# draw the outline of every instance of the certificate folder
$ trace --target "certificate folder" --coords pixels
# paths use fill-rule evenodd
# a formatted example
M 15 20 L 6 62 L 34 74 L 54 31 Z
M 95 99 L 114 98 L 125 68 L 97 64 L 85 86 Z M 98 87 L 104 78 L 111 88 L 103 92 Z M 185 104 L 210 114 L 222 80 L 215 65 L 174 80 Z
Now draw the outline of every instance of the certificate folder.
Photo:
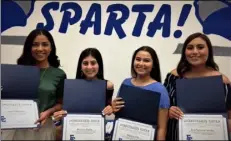
M 128 119 L 147 124 L 153 125 L 153 126 L 157 125 L 157 121 L 159 108 L 160 97 L 160 93 L 131 86 L 125 85 L 123 84 L 120 88 L 119 97 L 123 97 L 122 98 L 125 102 L 125 107 L 123 107 L 120 111 L 116 113 L 116 118 L 123 118 Z
M 224 113 L 226 112 L 225 97 L 224 85 L 222 80 L 222 76 L 212 76 L 210 77 L 197 78 L 187 79 L 178 79 L 176 82 L 176 90 L 177 104 L 181 109 L 184 113 Z
M 106 85 L 106 81 L 104 80 L 93 80 L 75 79 L 67 79 L 65 80 L 64 89 L 63 108 L 63 109 L 67 110 L 68 113 L 77 114 L 101 114 L 105 106 Z
M 4 99 L 25 99 L 23 100 L 37 99 L 38 97 L 38 91 L 40 80 L 40 71 L 38 67 L 32 66 L 15 65 L 11 64 L 1 64 L 1 98 Z
M 105 129 L 104 128 L 105 123 L 104 118 L 102 115 L 102 110 L 104 109 L 105 105 L 106 89 L 107 84 L 105 80 L 96 80 L 74 79 L 66 79 L 64 84 L 64 88 L 63 109 L 64 109 L 68 112 L 68 116 L 64 117 L 63 136 L 63 140 L 76 140 L 74 139 L 83 140 L 92 140 L 93 137 L 96 140 L 104 140 Z M 85 121 L 86 120 L 92 121 L 92 119 L 95 120 L 100 121 L 95 123 L 91 122 Z M 97 123 L 101 123 L 99 125 L 95 124 Z M 82 119 L 80 120 L 78 122 L 78 119 Z

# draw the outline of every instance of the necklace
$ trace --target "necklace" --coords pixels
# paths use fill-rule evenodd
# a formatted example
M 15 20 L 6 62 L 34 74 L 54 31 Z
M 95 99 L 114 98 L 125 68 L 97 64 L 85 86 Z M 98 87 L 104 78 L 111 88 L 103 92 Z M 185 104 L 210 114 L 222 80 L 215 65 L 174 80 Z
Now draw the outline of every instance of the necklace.
M 42 74 L 40 78 L 40 82 L 41 82 L 48 68 L 46 68 Z

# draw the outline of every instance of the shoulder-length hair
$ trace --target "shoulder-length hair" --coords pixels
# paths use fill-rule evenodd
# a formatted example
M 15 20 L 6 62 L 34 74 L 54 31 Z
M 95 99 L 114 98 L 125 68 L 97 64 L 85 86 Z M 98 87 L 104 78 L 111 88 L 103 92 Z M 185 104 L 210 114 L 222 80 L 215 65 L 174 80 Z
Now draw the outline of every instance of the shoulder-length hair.
M 151 56 L 153 61 L 152 69 L 150 73 L 150 76 L 155 80 L 159 82 L 161 82 L 161 75 L 159 61 L 158 57 L 154 49 L 148 46 L 143 46 L 139 48 L 134 52 L 134 53 L 132 57 L 131 68 L 131 73 L 132 77 L 137 77 L 137 74 L 134 68 L 134 61 L 136 56 L 139 51 L 145 51 L 149 53 L 150 53 Z
M 213 68 L 215 70 L 219 70 L 219 68 L 217 64 L 216 64 L 214 60 L 213 53 L 212 45 L 210 40 L 205 34 L 199 33 L 195 33 L 188 36 L 183 45 L 182 51 L 181 54 L 181 58 L 178 64 L 177 68 L 177 72 L 179 76 L 183 77 L 184 73 L 185 73 L 190 70 L 191 70 L 191 66 L 189 62 L 188 62 L 186 58 L 185 53 L 187 46 L 190 42 L 196 38 L 198 38 L 198 37 L 204 40 L 206 43 L 208 47 L 208 52 L 209 52 L 207 61 L 206 62 L 206 66 Z

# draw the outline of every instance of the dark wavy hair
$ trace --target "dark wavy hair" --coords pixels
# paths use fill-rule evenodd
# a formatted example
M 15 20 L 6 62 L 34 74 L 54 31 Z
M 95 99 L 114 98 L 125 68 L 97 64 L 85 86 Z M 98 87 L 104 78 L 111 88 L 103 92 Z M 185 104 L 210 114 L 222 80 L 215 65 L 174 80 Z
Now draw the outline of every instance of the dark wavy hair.
M 188 36 L 183 45 L 182 51 L 181 54 L 181 58 L 178 64 L 177 68 L 177 72 L 179 76 L 183 77 L 184 73 L 188 72 L 187 71 L 191 70 L 191 66 L 190 64 L 187 60 L 185 55 L 185 51 L 187 47 L 187 46 L 190 42 L 196 38 L 198 38 L 198 37 L 204 40 L 206 43 L 208 47 L 208 52 L 209 52 L 207 61 L 206 62 L 206 66 L 213 68 L 215 70 L 219 70 L 219 68 L 217 64 L 215 63 L 213 55 L 213 50 L 211 42 L 209 38 L 204 34 L 198 32 L 193 34 L 192 34 L 189 36 Z
M 17 63 L 17 64 L 22 65 L 36 65 L 36 61 L 33 56 L 32 57 L 31 51 L 33 44 L 34 40 L 38 35 L 42 35 L 46 36 L 51 44 L 51 52 L 49 56 L 48 57 L 48 61 L 51 66 L 56 67 L 56 68 L 60 66 L 60 62 L 57 55 L 56 54 L 56 48 L 54 40 L 52 36 L 47 30 L 43 29 L 36 29 L 32 31 L 31 31 L 27 37 L 24 44 L 22 55 L 18 58 Z
M 134 53 L 132 57 L 131 68 L 131 73 L 132 77 L 137 77 L 137 74 L 134 68 L 134 61 L 136 56 L 139 51 L 145 51 L 149 53 L 150 53 L 151 56 L 153 61 L 153 67 L 150 73 L 150 76 L 155 80 L 159 82 L 161 82 L 161 75 L 159 61 L 158 57 L 154 49 L 148 46 L 143 46 L 139 48 L 138 48 Z
M 103 62 L 101 54 L 98 49 L 94 48 L 88 48 L 84 50 L 83 50 L 81 54 L 80 55 L 78 63 L 76 75 L 76 79 L 84 79 L 86 78 L 84 74 L 82 74 L 81 70 L 81 66 L 82 62 L 84 59 L 85 58 L 89 56 L 91 56 L 95 58 L 99 66 L 99 70 L 97 74 L 97 78 L 103 80 L 104 80 L 104 75 Z

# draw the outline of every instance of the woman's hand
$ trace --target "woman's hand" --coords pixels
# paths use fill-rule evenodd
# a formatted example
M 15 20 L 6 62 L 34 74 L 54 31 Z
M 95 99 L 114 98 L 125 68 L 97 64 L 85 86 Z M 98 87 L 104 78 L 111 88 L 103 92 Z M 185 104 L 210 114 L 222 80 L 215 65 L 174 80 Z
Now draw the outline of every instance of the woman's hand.
M 175 106 L 171 106 L 169 110 L 169 115 L 170 119 L 174 119 L 173 118 L 178 120 L 182 118 L 184 113 L 181 111 L 179 107 Z
M 111 115 L 113 113 L 113 109 L 112 106 L 109 105 L 105 107 L 103 111 L 102 110 L 103 115 Z
M 125 103 L 122 99 L 121 97 L 119 97 L 115 98 L 112 102 L 112 106 L 113 112 L 118 112 L 123 106 L 124 108 L 124 103 Z
M 40 123 L 40 127 L 44 125 L 49 117 L 50 117 L 52 113 L 51 110 L 47 110 L 45 111 L 40 113 L 40 117 L 39 118 L 35 123 L 35 124 Z
M 67 115 L 67 111 L 63 110 L 59 111 L 58 111 L 53 114 L 53 120 L 55 121 L 59 121 L 64 117 Z

